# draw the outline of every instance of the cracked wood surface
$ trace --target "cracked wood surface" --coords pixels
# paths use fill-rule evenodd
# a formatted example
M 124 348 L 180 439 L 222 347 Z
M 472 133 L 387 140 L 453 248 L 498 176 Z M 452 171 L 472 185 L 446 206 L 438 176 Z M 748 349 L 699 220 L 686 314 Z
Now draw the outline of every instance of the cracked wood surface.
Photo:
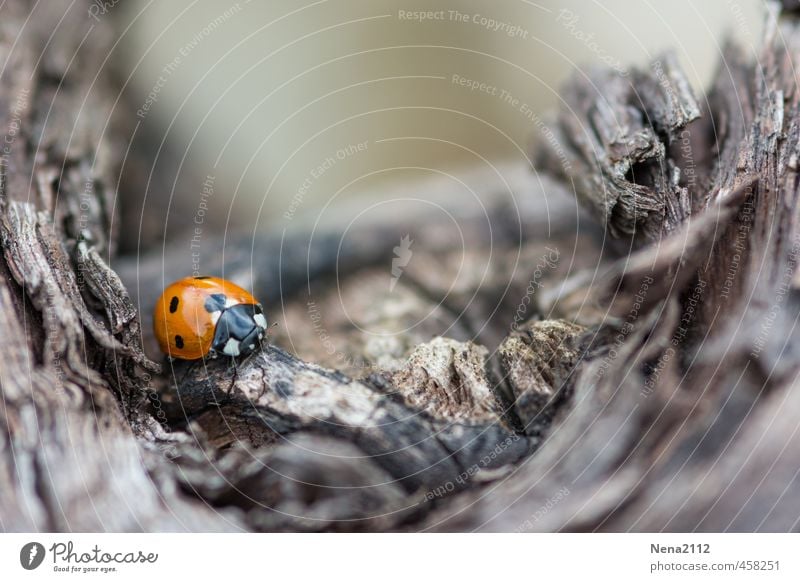
M 800 42 L 796 21 L 771 14 L 762 52 L 754 63 L 729 43 L 706 102 L 697 99 L 671 55 L 626 78 L 604 70 L 570 81 L 563 91 L 568 107 L 558 116 L 558 149 L 548 144 L 535 155 L 541 174 L 516 173 L 509 191 L 487 189 L 480 205 L 468 205 L 437 186 L 428 193 L 450 209 L 463 235 L 456 238 L 433 215 L 387 215 L 345 236 L 335 224 L 313 237 L 300 229 L 255 238 L 240 234 L 208 241 L 204 266 L 254 290 L 278 325 L 268 347 L 242 361 L 168 362 L 154 352 L 148 317 L 154 298 L 191 263 L 179 242 L 137 260 L 117 256 L 113 189 L 131 127 L 112 113 L 117 87 L 103 69 L 114 36 L 106 26 L 90 27 L 84 6 L 53 2 L 16 38 L 32 7 L 18 0 L 3 5 L 0 50 L 10 60 L 0 82 L 0 129 L 15 137 L 0 180 L 0 326 L 2 407 L 0 411 L 0 527 L 5 531 L 80 531 L 691 530 L 797 530 L 800 512 L 795 451 L 798 444 L 797 331 L 797 208 L 798 94 L 795 75 Z M 404 235 L 414 240 L 414 257 L 390 289 L 392 249 Z M 48 44 L 49 34 L 62 15 L 67 26 Z
M 774 6 L 769 11 L 764 44 L 756 62 L 746 57 L 733 42 L 728 44 L 708 96 L 708 107 L 686 127 L 690 155 L 695 155 L 691 180 L 685 154 L 662 132 L 667 160 L 656 157 L 661 167 L 685 168 L 671 184 L 645 179 L 644 189 L 630 187 L 626 195 L 641 201 L 647 215 L 600 212 L 598 217 L 618 232 L 643 231 L 633 236 L 642 247 L 618 265 L 597 291 L 612 302 L 574 373 L 572 405 L 565 418 L 556 420 L 546 443 L 504 480 L 485 490 L 467 492 L 426 518 L 427 528 L 532 531 L 656 531 L 797 531 L 800 523 L 800 492 L 795 451 L 798 444 L 797 255 L 800 245 L 797 219 L 798 90 L 795 72 L 800 54 L 800 31 L 794 17 L 781 20 Z M 583 102 L 576 121 L 566 110 L 558 117 L 566 150 L 585 156 L 568 144 L 581 142 L 572 132 L 594 131 L 585 114 L 592 109 Z M 608 173 L 607 161 L 620 153 L 603 143 L 592 180 L 603 181 Z M 582 195 L 589 207 L 602 209 L 605 192 L 586 188 Z M 681 204 L 685 214 L 668 212 L 666 204 L 675 193 L 690 198 Z M 641 147 L 625 152 L 627 168 L 644 160 Z M 597 98 L 573 85 L 566 89 L 572 100 Z M 572 291 L 550 301 L 572 303 L 582 292 Z M 650 115 L 647 93 L 634 107 Z M 654 210 L 665 220 L 650 225 Z M 658 241 L 648 246 L 641 237 Z M 719 155 L 707 155 L 712 146 Z

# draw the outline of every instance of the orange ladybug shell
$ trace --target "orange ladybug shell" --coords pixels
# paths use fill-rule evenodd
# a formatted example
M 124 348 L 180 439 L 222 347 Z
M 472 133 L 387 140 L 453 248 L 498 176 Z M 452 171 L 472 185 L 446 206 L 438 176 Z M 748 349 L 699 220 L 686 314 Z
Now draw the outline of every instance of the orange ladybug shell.
M 154 332 L 161 349 L 166 354 L 174 358 L 190 360 L 200 359 L 208 354 L 212 346 L 216 325 L 211 313 L 206 308 L 206 300 L 213 294 L 224 294 L 229 305 L 239 304 L 260 305 L 250 293 L 237 285 L 218 277 L 203 276 L 201 277 L 186 277 L 167 286 L 155 305 L 154 316 Z

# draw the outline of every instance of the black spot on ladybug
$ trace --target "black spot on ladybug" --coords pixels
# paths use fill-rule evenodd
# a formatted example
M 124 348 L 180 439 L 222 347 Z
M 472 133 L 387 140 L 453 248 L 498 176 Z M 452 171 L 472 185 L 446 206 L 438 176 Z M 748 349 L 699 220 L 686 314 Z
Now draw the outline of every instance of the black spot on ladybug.
M 174 313 L 177 311 L 179 303 L 179 299 L 177 296 L 173 296 L 170 302 L 170 304 L 169 309 L 170 313 Z
M 177 348 L 182 349 L 183 349 L 184 345 L 184 341 L 182 337 L 183 336 L 177 335 L 175 337 L 175 343 Z
M 227 297 L 223 294 L 212 294 L 205 300 L 204 306 L 207 312 L 212 313 L 224 310 Z

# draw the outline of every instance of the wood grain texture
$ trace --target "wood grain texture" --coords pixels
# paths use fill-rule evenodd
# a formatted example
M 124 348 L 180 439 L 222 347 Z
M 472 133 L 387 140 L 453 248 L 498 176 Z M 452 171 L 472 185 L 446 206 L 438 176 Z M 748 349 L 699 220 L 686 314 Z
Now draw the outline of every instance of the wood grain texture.
M 663 143 L 677 167 L 686 169 L 687 156 L 694 156 L 695 180 L 689 181 L 686 171 L 677 174 L 677 187 L 690 196 L 681 214 L 656 210 L 663 217 L 660 229 L 645 228 L 643 235 L 658 242 L 643 247 L 612 270 L 605 292 L 613 318 L 605 318 L 575 375 L 572 409 L 551 432 L 548 441 L 507 479 L 486 491 L 469 492 L 427 519 L 428 528 L 533 531 L 654 531 L 797 531 L 800 523 L 800 493 L 797 462 L 787 455 L 797 439 L 797 261 L 798 243 L 797 200 L 798 92 L 796 75 L 800 32 L 794 18 L 779 21 L 776 8 L 770 10 L 763 48 L 755 62 L 729 43 L 708 96 L 709 109 L 688 125 L 682 148 Z M 634 230 L 637 217 L 611 213 L 610 220 L 625 220 L 616 230 Z M 666 202 L 674 190 L 656 189 L 657 205 L 644 202 L 647 210 Z M 573 140 L 570 116 L 565 112 L 564 139 Z M 630 165 L 641 157 L 637 149 L 624 153 Z M 596 181 L 607 171 L 602 160 L 594 171 Z M 707 156 L 704 149 L 709 142 L 719 155 Z M 586 190 L 583 195 L 602 197 L 601 192 Z M 636 188 L 629 195 L 642 196 Z
M 112 168 L 119 163 L 121 133 L 103 133 L 116 94 L 107 77 L 94 82 L 113 39 L 112 30 L 92 26 L 84 5 L 55 2 L 45 5 L 10 1 L 3 5 L 0 32 L 0 54 L 9 60 L 0 77 L 0 126 L 5 144 L 0 185 L 0 238 L 4 257 L 0 264 L 0 339 L 2 343 L 0 433 L 2 457 L 0 475 L 0 527 L 5 531 L 108 531 L 239 530 L 245 526 L 236 518 L 180 494 L 173 483 L 164 481 L 158 468 L 165 458 L 158 448 L 155 420 L 137 412 L 143 400 L 142 381 L 159 370 L 138 348 L 138 318 L 119 279 L 104 260 L 114 248 L 110 208 L 114 197 Z
M 85 6 L 50 2 L 46 15 L 22 0 L 8 0 L 1 9 L 0 52 L 10 65 L 0 75 L 0 128 L 13 143 L 3 158 L 0 197 L 0 347 L 5 355 L 0 370 L 0 528 L 4 531 L 458 531 L 797 530 L 800 519 L 798 472 L 798 280 L 797 155 L 800 138 L 797 79 L 800 36 L 797 22 L 771 8 L 763 50 L 754 61 L 730 43 L 705 101 L 697 98 L 673 56 L 628 76 L 601 70 L 567 83 L 554 141 L 536 152 L 537 175 L 523 167 L 509 190 L 485 191 L 478 206 L 432 191 L 460 229 L 454 237 L 440 218 L 427 212 L 385 215 L 350 233 L 334 224 L 315 234 L 298 229 L 256 237 L 240 234 L 208 240 L 204 268 L 255 290 L 278 325 L 268 346 L 242 361 L 169 362 L 153 352 L 148 311 L 166 282 L 188 273 L 185 244 L 135 259 L 115 254 L 121 244 L 113 213 L 116 185 L 131 127 L 113 112 L 117 89 L 103 60 L 115 41 L 110 29 L 87 19 Z M 406 235 L 414 240 L 413 255 L 400 271 L 392 271 L 395 248 Z

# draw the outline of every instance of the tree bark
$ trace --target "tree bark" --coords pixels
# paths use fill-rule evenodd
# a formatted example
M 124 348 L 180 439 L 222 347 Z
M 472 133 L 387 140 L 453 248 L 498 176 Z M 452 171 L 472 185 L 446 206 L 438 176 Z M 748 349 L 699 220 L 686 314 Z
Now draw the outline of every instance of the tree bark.
M 85 6 L 49 2 L 47 9 L 9 0 L 1 9 L 0 54 L 9 61 L 0 76 L 0 127 L 5 133 L 0 190 L 0 329 L 2 406 L 0 410 L 0 527 L 5 531 L 84 531 L 689 530 L 794 531 L 800 521 L 797 362 L 798 281 L 797 156 L 800 135 L 796 75 L 800 33 L 792 17 L 779 25 L 777 9 L 771 9 L 763 50 L 755 63 L 730 44 L 706 100 L 697 99 L 672 56 L 626 77 L 605 70 L 569 82 L 551 140 L 536 152 L 537 172 L 515 171 L 509 188 L 481 192 L 485 207 L 471 206 L 437 186 L 428 193 L 450 210 L 464 241 L 446 237 L 443 222 L 424 214 L 383 217 L 351 234 L 331 225 L 325 232 L 229 237 L 210 242 L 204 267 L 254 289 L 278 324 L 269 346 L 242 361 L 170 362 L 155 354 L 148 318 L 153 299 L 189 262 L 179 246 L 139 258 L 117 257 L 116 186 L 134 128 L 116 111 L 118 90 L 105 60 L 115 40 L 108 24 L 88 19 Z M 398 275 L 392 271 L 393 248 L 408 235 L 414 254 Z

